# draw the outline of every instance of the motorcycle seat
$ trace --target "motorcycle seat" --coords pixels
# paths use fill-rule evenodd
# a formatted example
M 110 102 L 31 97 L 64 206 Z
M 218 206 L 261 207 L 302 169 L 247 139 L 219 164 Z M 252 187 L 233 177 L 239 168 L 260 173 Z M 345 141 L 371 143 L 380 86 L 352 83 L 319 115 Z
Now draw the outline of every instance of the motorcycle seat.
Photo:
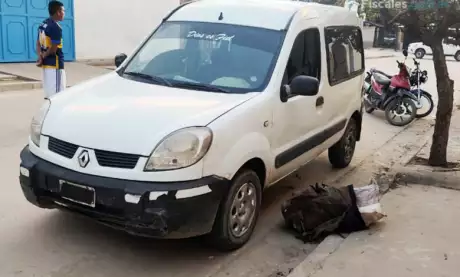
M 374 72 L 382 75 L 390 79 L 393 77 L 391 76 L 388 74 L 387 74 L 384 72 L 378 70 L 374 70 Z
M 379 72 L 373 72 L 373 76 L 375 81 L 379 84 L 385 86 L 387 86 L 391 84 L 391 79 L 384 75 Z

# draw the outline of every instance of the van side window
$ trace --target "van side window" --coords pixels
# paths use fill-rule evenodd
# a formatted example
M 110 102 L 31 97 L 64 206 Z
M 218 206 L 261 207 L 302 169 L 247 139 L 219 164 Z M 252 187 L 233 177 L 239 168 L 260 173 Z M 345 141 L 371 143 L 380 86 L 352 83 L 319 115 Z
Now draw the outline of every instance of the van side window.
M 309 29 L 301 32 L 297 37 L 293 45 L 284 75 L 282 84 L 289 84 L 293 78 L 299 75 L 306 75 L 314 77 L 320 80 L 321 70 L 321 51 L 319 29 Z
M 338 84 L 361 74 L 364 70 L 364 54 L 361 30 L 357 27 L 347 26 L 334 26 L 325 28 L 326 51 L 328 62 L 328 72 L 329 82 L 331 86 Z

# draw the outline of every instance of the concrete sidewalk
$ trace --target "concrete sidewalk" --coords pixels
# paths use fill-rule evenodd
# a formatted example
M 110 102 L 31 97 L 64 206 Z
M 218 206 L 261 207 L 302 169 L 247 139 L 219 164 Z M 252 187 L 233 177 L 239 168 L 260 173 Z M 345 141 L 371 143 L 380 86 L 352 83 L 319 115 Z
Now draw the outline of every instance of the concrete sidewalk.
M 384 212 L 388 216 L 369 230 L 351 234 L 345 239 L 335 236 L 330 236 L 304 261 L 288 277 L 371 277 L 410 277 L 459 276 L 460 246 L 458 235 L 460 212 L 460 147 L 460 111 L 454 111 L 451 122 L 448 150 L 449 168 L 436 168 L 423 165 L 429 155 L 433 126 L 416 136 L 412 136 L 412 140 L 420 141 L 420 148 L 411 150 L 412 156 L 402 157 L 400 163 L 388 172 L 390 183 L 399 184 L 398 188 L 389 190 L 381 202 Z M 412 141 L 406 136 L 405 141 Z M 414 124 L 419 125 L 420 121 Z
M 402 56 L 402 52 L 400 50 L 399 52 L 391 49 L 377 48 L 371 48 L 369 49 L 365 49 L 364 52 L 365 55 L 365 59 L 372 59 L 385 58 L 394 57 L 400 55 Z
M 447 155 L 449 165 L 447 168 L 431 167 L 426 164 L 429 157 L 432 140 L 433 126 L 429 133 L 429 137 L 425 138 L 425 142 L 423 146 L 413 158 L 409 160 L 400 168 L 396 169 L 398 182 L 415 183 L 426 185 L 460 190 L 460 114 L 459 107 L 454 106 L 454 113 L 452 117 L 451 122 Z
M 103 67 L 93 66 L 82 63 L 74 62 L 68 62 L 70 63 L 65 63 L 65 67 L 67 79 L 67 86 L 73 86 L 79 83 L 92 78 L 111 72 L 110 70 Z M 28 79 L 39 81 L 43 80 L 42 79 L 42 73 L 41 68 L 37 67 L 34 63 L 6 63 L 4 64 L 0 63 L 0 73 L 5 73 L 22 77 Z M 23 88 L 26 89 L 31 89 L 29 88 Z
M 397 189 L 386 195 L 382 200 L 383 210 L 389 216 L 369 231 L 354 233 L 347 237 L 334 253 L 326 258 L 323 263 L 310 272 L 305 272 L 304 277 L 385 277 L 389 276 L 396 277 L 427 277 L 444 276 L 455 277 L 459 275 L 460 247 L 460 241 L 458 237 L 460 210 L 460 192 L 437 188 L 416 185 Z M 302 276 L 298 274 L 294 276 Z

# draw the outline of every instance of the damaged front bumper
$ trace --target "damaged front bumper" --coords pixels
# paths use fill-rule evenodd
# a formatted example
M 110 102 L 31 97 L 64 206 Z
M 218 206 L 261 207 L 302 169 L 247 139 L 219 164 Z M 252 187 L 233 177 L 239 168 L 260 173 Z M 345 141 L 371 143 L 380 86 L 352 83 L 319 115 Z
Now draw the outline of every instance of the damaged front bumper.
M 197 180 L 182 182 L 148 182 L 116 179 L 85 174 L 67 169 L 48 162 L 32 154 L 27 146 L 21 151 L 20 178 L 21 188 L 27 200 L 38 207 L 45 208 L 59 208 L 87 216 L 112 227 L 137 235 L 162 238 L 185 238 L 205 234 L 211 231 L 222 197 L 228 190 L 229 181 L 213 176 L 207 177 Z M 92 205 L 78 202 L 62 195 L 62 182 L 73 184 L 78 184 L 90 188 L 94 193 L 94 201 Z

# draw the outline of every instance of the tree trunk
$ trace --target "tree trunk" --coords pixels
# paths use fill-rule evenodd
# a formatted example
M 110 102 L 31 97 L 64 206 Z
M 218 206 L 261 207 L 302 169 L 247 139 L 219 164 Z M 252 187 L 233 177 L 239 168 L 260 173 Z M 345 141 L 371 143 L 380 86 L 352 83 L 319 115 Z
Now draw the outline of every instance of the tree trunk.
M 438 102 L 436 115 L 436 119 L 429 159 L 428 163 L 432 166 L 447 166 L 447 148 L 449 137 L 449 131 L 453 107 L 453 102 L 454 82 L 449 78 L 447 66 L 441 40 L 440 38 L 435 42 L 431 42 L 431 46 L 433 53 L 433 60 L 437 82 L 438 98 Z

